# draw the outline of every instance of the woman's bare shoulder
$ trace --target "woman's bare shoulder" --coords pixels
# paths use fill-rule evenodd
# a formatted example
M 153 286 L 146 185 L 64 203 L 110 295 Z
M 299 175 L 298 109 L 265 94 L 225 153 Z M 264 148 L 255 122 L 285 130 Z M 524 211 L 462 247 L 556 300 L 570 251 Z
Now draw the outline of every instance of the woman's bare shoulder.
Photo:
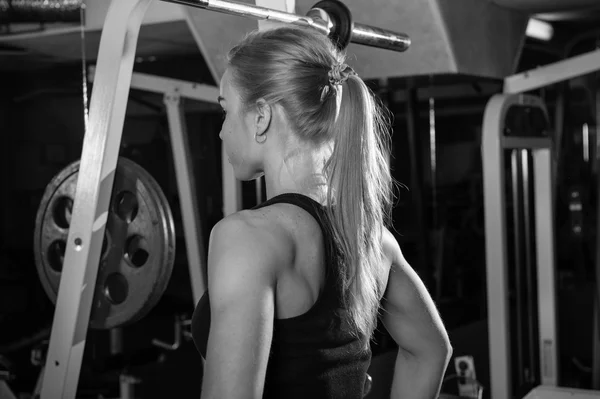
M 395 263 L 396 264 L 403 262 L 404 258 L 399 244 L 397 240 L 393 234 L 388 228 L 384 227 L 382 237 L 382 245 L 386 263 L 388 267 Z
M 231 224 L 243 224 L 245 227 L 245 234 L 249 236 L 248 239 L 254 241 L 258 239 L 262 245 L 256 248 L 257 251 L 264 250 L 275 252 L 274 255 L 284 263 L 288 260 L 292 250 L 293 242 L 289 232 L 282 220 L 281 212 L 274 209 L 260 208 L 244 210 L 230 215 L 218 223 Z M 232 246 L 236 243 L 230 243 Z

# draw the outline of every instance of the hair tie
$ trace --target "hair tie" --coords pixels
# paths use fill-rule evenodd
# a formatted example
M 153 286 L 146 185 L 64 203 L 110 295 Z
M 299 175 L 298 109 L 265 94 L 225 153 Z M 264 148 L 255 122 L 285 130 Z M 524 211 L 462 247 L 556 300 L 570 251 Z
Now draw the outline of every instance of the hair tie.
M 353 69 L 349 66 L 345 64 L 339 63 L 341 64 L 334 64 L 328 73 L 329 81 L 330 85 L 340 85 L 346 81 L 350 75 L 356 75 Z
M 329 84 L 325 85 L 322 89 L 320 99 L 321 103 L 327 98 L 329 93 L 333 90 L 337 91 L 337 87 L 341 85 L 352 75 L 356 75 L 355 71 L 349 66 L 345 64 L 339 63 L 341 64 L 334 64 L 331 68 L 328 73 L 328 80 Z

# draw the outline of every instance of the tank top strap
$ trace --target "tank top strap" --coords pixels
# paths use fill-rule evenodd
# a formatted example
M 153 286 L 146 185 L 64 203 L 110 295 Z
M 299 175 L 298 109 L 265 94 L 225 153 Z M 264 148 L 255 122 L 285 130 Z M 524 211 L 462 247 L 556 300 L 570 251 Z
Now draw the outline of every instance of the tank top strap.
M 317 221 L 328 244 L 334 245 L 334 237 L 332 227 L 327 214 L 326 208 L 313 199 L 303 194 L 297 193 L 284 193 L 276 196 L 253 207 L 252 209 L 257 209 L 278 203 L 286 203 L 295 205 L 303 209 L 307 212 Z M 327 258 L 329 261 L 334 259 Z M 331 253 L 327 255 L 334 255 Z
M 272 198 L 257 205 L 253 209 L 257 209 L 278 203 L 288 203 L 300 207 L 313 216 L 319 225 L 325 238 L 327 243 L 335 247 L 333 230 L 327 213 L 326 207 L 322 205 L 313 199 L 303 194 L 297 193 L 285 193 L 272 197 Z M 328 258 L 329 262 L 334 259 Z M 334 255 L 332 252 L 328 255 Z
M 307 212 L 316 220 L 320 227 L 323 235 L 325 248 L 326 280 L 327 291 L 331 294 L 335 294 L 340 295 L 338 283 L 339 277 L 339 270 L 337 263 L 339 259 L 337 248 L 334 237 L 333 229 L 328 217 L 326 208 L 313 199 L 303 194 L 297 193 L 283 193 L 259 204 L 251 209 L 257 209 L 278 203 L 287 203 L 295 205 L 303 209 Z
M 323 214 L 325 210 L 323 206 L 313 199 L 303 194 L 297 193 L 284 193 L 273 197 L 252 208 L 253 209 L 257 209 L 278 203 L 288 203 L 296 205 L 302 208 L 312 215 L 321 225 Z

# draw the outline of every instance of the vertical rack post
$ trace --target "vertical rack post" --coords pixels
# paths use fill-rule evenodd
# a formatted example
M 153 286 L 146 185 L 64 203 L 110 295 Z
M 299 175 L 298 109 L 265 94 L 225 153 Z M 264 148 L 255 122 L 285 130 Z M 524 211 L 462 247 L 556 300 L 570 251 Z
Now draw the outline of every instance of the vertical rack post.
M 139 32 L 143 18 L 152 0 L 120 0 L 111 2 L 104 25 L 100 42 L 96 79 L 90 102 L 89 130 L 85 132 L 72 216 L 65 253 L 64 262 L 44 372 L 41 394 L 42 399 L 75 399 L 95 288 L 100 256 L 119 151 L 130 84 Z
M 163 100 L 166 107 L 169 126 L 170 137 L 177 182 L 187 256 L 187 260 L 191 282 L 194 305 L 197 304 L 206 289 L 206 257 L 202 221 L 198 208 L 197 189 L 194 177 L 192 157 L 190 150 L 183 106 L 181 98 L 177 90 L 174 90 L 170 93 L 166 93 Z
M 511 361 L 509 342 L 508 307 L 507 294 L 508 287 L 507 264 L 507 245 L 505 233 L 506 229 L 506 200 L 503 186 L 505 178 L 503 149 L 501 145 L 501 139 L 503 135 L 503 123 L 507 105 L 504 97 L 496 95 L 489 102 L 485 110 L 483 126 L 482 152 L 485 226 L 487 295 L 488 321 L 488 332 L 490 367 L 491 397 L 495 399 L 509 399 L 512 383 L 509 369 Z
M 550 146 L 535 148 L 533 152 L 534 173 L 536 240 L 538 311 L 539 351 L 540 361 L 539 370 L 542 385 L 558 387 L 558 374 L 559 370 L 558 355 L 557 318 L 556 311 L 557 305 L 555 252 L 554 215 L 554 183 L 551 172 L 553 168 L 552 161 L 552 150 Z
M 509 399 L 513 394 L 511 370 L 510 323 L 508 293 L 508 277 L 506 205 L 504 150 L 509 149 L 530 149 L 533 155 L 536 262 L 538 302 L 537 312 L 540 380 L 543 385 L 556 386 L 558 373 L 557 348 L 554 236 L 554 215 L 552 169 L 552 144 L 550 136 L 538 137 L 508 136 L 505 127 L 508 111 L 513 107 L 526 107 L 541 111 L 547 120 L 547 112 L 543 103 L 539 98 L 527 95 L 511 94 L 499 94 L 492 97 L 485 110 L 482 145 L 486 243 L 486 261 L 488 324 L 490 363 L 491 397 L 495 399 Z

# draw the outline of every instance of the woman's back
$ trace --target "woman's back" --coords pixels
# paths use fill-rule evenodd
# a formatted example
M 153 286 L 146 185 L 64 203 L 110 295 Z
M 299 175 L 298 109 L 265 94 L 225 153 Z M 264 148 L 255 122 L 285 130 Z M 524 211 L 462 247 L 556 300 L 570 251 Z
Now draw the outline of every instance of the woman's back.
M 264 398 L 362 398 L 364 383 L 371 356 L 370 350 L 365 348 L 364 337 L 357 338 L 353 332 L 350 317 L 343 302 L 339 273 L 341 269 L 338 265 L 339 259 L 325 209 L 311 198 L 298 194 L 281 194 L 245 213 L 250 223 L 272 231 L 280 239 L 283 263 L 278 271 L 275 301 L 275 315 L 272 340 L 264 388 Z M 194 317 L 193 329 L 194 339 L 203 356 L 210 319 L 207 295 L 197 307 Z

